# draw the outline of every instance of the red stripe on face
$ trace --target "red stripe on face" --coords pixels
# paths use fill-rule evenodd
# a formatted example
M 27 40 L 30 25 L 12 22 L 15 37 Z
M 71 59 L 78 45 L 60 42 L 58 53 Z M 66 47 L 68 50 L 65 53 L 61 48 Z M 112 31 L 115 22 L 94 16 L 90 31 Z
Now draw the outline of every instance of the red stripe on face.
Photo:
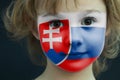
M 63 69 L 70 72 L 74 72 L 81 71 L 82 70 L 96 60 L 98 58 L 84 58 L 84 59 L 70 60 L 66 60 L 62 63 L 59 65 L 58 66 Z

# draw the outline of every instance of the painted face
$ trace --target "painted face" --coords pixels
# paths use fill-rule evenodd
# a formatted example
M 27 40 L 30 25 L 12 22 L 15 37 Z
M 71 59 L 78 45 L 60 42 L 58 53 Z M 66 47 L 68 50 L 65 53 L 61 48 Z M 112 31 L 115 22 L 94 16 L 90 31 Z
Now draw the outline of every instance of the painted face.
M 103 12 L 96 11 L 92 10 L 94 11 L 88 11 L 69 13 L 60 13 L 56 15 L 49 15 L 48 17 L 48 14 L 42 15 L 38 17 L 38 29 L 40 38 L 40 42 L 45 55 L 49 58 L 49 60 L 53 62 L 55 65 L 64 70 L 71 72 L 76 72 L 81 70 L 85 68 L 95 61 L 100 55 L 103 49 L 105 40 L 106 22 L 106 14 Z

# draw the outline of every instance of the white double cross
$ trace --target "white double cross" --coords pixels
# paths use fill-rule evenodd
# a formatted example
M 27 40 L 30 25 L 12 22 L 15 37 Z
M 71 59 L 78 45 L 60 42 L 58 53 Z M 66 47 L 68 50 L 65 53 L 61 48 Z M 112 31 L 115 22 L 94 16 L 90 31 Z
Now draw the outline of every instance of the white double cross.
M 60 29 L 59 28 L 55 29 L 52 29 L 52 27 L 48 27 L 51 29 L 47 30 L 44 30 L 43 34 L 49 34 L 49 38 L 42 38 L 42 42 L 49 42 L 50 44 L 50 49 L 53 49 L 53 42 L 62 42 L 62 37 L 53 38 L 52 34 L 53 36 L 53 33 L 60 33 Z

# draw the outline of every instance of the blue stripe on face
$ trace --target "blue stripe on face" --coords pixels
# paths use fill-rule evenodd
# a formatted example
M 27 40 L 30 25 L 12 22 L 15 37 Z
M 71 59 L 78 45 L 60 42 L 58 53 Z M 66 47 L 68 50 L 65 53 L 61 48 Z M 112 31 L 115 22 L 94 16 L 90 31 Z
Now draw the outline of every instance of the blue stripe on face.
M 72 27 L 71 30 L 71 40 L 72 38 L 71 42 L 72 40 L 71 44 L 71 48 L 70 53 L 67 59 L 76 59 L 89 58 L 98 57 L 101 53 L 102 49 L 103 50 L 105 39 L 105 28 L 89 27 Z
M 50 49 L 47 54 L 45 52 L 45 54 L 49 59 L 50 57 L 50 60 L 56 64 L 57 64 L 63 60 L 66 56 L 65 53 L 61 52 L 60 53 L 56 53 L 54 49 Z

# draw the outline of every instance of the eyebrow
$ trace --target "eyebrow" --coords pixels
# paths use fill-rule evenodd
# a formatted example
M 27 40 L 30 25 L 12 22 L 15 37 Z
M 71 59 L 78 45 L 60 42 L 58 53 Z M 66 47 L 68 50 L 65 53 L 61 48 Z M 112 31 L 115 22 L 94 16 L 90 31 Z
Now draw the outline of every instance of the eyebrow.
M 65 16 L 58 14 L 47 13 L 43 15 L 42 16 L 42 17 L 51 16 L 58 17 L 59 18 L 63 18 Z
M 98 10 L 90 9 L 92 10 L 86 10 L 80 11 L 87 14 L 94 13 L 102 13 L 102 11 Z M 42 17 L 51 16 L 60 17 L 61 18 L 65 16 L 58 14 L 47 13 L 43 15 L 42 16 Z
M 89 10 L 85 10 L 84 12 L 89 13 L 87 14 L 95 12 L 98 13 L 102 13 L 102 11 L 98 10 L 93 10 L 95 9 L 91 10 L 93 9 Z
M 42 17 L 51 16 L 53 16 L 53 14 L 49 13 L 45 13 L 47 14 L 42 15 Z

